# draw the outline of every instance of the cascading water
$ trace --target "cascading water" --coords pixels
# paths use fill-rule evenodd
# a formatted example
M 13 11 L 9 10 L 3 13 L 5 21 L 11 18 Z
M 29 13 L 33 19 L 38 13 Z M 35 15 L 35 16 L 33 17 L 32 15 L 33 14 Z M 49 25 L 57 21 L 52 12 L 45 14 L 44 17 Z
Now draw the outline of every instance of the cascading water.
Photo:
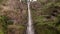
M 27 30 L 27 34 L 34 34 L 34 31 L 32 23 L 31 13 L 30 8 L 30 4 L 29 0 L 27 1 L 28 9 L 28 21 Z

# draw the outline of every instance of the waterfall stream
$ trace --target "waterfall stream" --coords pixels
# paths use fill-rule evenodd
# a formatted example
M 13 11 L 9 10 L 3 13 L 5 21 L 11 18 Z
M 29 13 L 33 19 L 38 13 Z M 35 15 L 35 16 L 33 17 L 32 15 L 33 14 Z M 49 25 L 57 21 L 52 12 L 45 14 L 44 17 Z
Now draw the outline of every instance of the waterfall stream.
M 27 0 L 28 10 L 28 23 L 27 27 L 26 34 L 34 34 L 34 28 L 33 30 L 32 20 L 30 8 L 30 1 L 32 0 Z M 21 0 L 20 1 L 21 3 Z
M 28 8 L 28 21 L 27 30 L 27 34 L 34 34 L 34 31 L 32 23 L 31 13 L 30 8 L 30 2 L 29 1 L 27 2 Z

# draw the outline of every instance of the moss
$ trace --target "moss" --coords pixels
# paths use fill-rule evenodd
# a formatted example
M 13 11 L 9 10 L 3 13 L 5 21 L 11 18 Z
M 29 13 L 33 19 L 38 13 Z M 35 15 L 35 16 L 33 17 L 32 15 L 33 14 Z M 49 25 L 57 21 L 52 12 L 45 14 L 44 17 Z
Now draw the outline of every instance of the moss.
M 0 4 L 2 1 L 4 0 L 0 0 Z
M 4 34 L 3 30 L 0 28 L 0 34 Z

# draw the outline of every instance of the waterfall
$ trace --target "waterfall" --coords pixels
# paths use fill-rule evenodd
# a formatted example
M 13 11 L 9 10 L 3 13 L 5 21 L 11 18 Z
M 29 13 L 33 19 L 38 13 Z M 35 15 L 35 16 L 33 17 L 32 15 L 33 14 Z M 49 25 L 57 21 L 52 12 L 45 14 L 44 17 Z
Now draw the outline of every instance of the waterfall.
M 26 34 L 34 34 L 34 31 L 32 23 L 31 13 L 30 8 L 30 1 L 32 0 L 27 0 L 28 10 L 28 23 L 27 27 Z M 21 3 L 21 0 L 20 1 Z
M 31 13 L 30 8 L 30 4 L 29 0 L 27 1 L 28 9 L 28 21 L 27 30 L 27 34 L 34 34 L 34 31 L 32 23 Z
M 20 1 L 21 3 L 21 0 Z

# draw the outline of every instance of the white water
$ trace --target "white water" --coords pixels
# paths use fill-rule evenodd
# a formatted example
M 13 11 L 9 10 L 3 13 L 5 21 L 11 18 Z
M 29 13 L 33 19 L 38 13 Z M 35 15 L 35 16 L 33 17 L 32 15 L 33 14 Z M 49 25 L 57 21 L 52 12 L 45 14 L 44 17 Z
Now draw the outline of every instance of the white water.
M 33 2 L 38 0 L 30 0 L 30 2 Z
M 29 1 L 27 2 L 28 8 L 28 21 L 27 30 L 27 34 L 34 34 L 34 31 L 32 23 L 31 13 L 30 8 L 30 2 Z
M 21 3 L 21 0 L 20 1 Z
M 26 34 L 34 34 L 34 31 L 32 23 L 31 13 L 30 8 L 30 1 L 32 0 L 27 0 L 28 10 L 28 22 Z M 21 3 L 21 0 L 20 1 Z

